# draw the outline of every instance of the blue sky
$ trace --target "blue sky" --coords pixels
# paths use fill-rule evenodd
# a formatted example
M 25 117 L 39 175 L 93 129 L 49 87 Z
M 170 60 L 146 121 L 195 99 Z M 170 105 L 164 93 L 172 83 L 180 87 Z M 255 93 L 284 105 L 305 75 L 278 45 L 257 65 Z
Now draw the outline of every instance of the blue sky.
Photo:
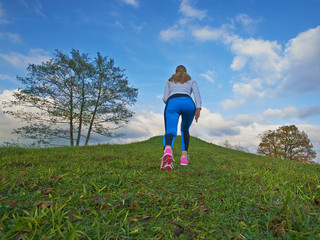
M 73 48 L 89 54 L 93 59 L 97 52 L 115 59 L 116 65 L 125 69 L 130 84 L 139 89 L 138 103 L 132 108 L 136 113 L 130 124 L 121 130 L 127 134 L 120 139 L 112 139 L 111 142 L 126 142 L 142 140 L 155 135 L 162 135 L 164 130 L 162 113 L 164 106 L 162 99 L 165 83 L 174 71 L 176 66 L 181 64 L 185 65 L 192 78 L 198 82 L 203 102 L 203 109 L 198 124 L 194 123 L 191 129 L 191 134 L 207 141 L 222 145 L 226 140 L 233 145 L 240 145 L 255 153 L 259 141 L 258 134 L 269 129 L 275 129 L 284 124 L 294 124 L 307 133 L 319 155 L 320 151 L 320 63 L 320 0 L 231 0 L 227 1 L 217 0 L 98 0 L 92 1 L 0 0 L 0 100 L 9 99 L 12 91 L 22 86 L 16 80 L 16 75 L 25 76 L 27 63 L 40 63 L 49 59 L 57 49 L 67 53 Z M 11 130 L 18 124 L 0 111 L 0 138 L 6 140 L 11 139 Z M 97 138 L 96 143 L 106 139 Z

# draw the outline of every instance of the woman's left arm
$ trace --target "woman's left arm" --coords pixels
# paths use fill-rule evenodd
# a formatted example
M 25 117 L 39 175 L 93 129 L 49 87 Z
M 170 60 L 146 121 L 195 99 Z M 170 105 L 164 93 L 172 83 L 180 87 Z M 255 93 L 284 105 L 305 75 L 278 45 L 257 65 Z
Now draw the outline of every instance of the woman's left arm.
M 195 114 L 195 118 L 196 122 L 197 122 L 200 116 L 200 114 L 201 108 L 197 108 Z
M 200 108 L 201 110 L 202 104 L 201 98 L 200 94 L 200 91 L 199 91 L 197 83 L 194 81 L 192 85 L 192 91 L 194 96 L 196 107 L 196 108 Z

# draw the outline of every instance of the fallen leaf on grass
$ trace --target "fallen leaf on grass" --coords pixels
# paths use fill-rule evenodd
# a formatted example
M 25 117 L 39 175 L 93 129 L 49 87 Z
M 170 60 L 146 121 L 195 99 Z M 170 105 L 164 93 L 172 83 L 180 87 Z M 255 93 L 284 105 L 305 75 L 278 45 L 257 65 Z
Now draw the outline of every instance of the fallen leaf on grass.
M 48 208 L 53 205 L 53 201 L 42 201 L 38 203 L 37 204 L 38 209 L 39 208 L 48 207 Z
M 205 204 L 201 204 L 200 211 L 200 212 L 205 213 L 207 214 L 211 212 L 211 210 L 207 208 L 206 208 Z
M 52 191 L 51 189 L 48 189 L 42 193 L 45 195 L 49 195 Z
M 147 220 L 148 219 L 152 217 L 150 216 L 144 216 L 140 218 L 139 221 Z
M 319 206 L 320 204 L 320 199 L 314 199 L 314 202 L 316 206 Z
M 9 203 L 10 207 L 10 209 L 13 209 L 19 204 L 15 202 L 11 202 L 13 203 Z
M 50 176 L 50 178 L 58 180 L 63 178 L 63 176 Z

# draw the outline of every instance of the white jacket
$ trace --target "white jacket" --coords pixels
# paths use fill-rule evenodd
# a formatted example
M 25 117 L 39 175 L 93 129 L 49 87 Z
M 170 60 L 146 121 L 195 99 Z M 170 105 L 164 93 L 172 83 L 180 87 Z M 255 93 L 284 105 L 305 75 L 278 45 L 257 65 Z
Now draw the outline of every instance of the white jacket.
M 182 84 L 180 83 L 174 83 L 170 81 L 167 81 L 165 88 L 163 99 L 163 100 L 166 104 L 169 97 L 175 94 L 186 94 L 190 96 L 190 98 L 192 93 L 193 93 L 195 102 L 196 108 L 201 108 L 202 104 L 202 103 L 199 90 L 196 81 L 192 80 L 190 80 Z

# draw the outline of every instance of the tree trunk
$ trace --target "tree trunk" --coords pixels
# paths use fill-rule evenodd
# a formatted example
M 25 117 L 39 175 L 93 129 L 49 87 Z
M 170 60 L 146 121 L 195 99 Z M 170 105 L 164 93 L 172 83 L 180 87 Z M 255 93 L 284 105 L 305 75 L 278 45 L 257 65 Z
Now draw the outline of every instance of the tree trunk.
M 78 134 L 77 139 L 76 146 L 79 146 L 80 144 L 81 135 L 83 119 L 83 115 L 85 103 L 85 83 L 83 78 L 82 83 L 82 94 L 80 113 L 79 117 L 79 121 Z
M 89 127 L 85 143 L 85 145 L 89 145 L 88 144 L 90 138 L 93 125 L 95 117 L 98 107 L 101 95 L 101 89 L 100 87 L 98 97 L 96 102 L 94 111 L 93 112 Z
M 70 137 L 70 145 L 73 146 L 74 146 L 73 131 L 73 93 L 71 90 L 70 102 L 70 106 L 69 121 Z

